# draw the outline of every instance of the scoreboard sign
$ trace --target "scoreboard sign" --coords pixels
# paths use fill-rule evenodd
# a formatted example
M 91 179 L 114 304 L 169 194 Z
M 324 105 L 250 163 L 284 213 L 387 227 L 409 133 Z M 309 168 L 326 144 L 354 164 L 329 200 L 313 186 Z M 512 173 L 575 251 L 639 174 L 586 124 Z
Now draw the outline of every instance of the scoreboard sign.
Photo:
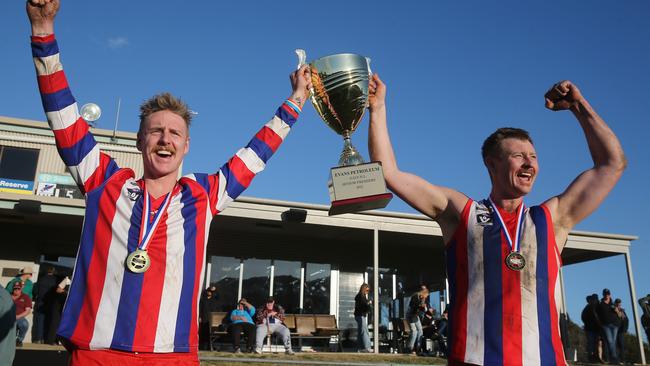
M 36 192 L 36 195 L 41 196 L 56 197 L 76 199 L 84 199 L 83 195 L 75 183 L 71 176 L 67 175 L 53 174 L 38 174 L 38 184 Z

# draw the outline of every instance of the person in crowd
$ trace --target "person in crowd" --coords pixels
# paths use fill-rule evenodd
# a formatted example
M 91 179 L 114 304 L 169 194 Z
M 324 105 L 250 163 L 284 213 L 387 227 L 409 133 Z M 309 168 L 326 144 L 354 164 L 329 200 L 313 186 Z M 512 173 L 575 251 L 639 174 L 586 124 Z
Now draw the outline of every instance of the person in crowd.
M 423 334 L 422 323 L 421 325 L 420 314 L 428 312 L 428 304 L 426 303 L 426 299 L 429 294 L 428 290 L 425 287 L 411 296 L 408 309 L 406 316 L 409 323 L 410 331 L 409 337 L 407 343 L 407 351 L 415 355 L 420 347 Z
M 238 301 L 236 308 L 229 313 L 229 319 L 228 332 L 232 339 L 234 353 L 242 353 L 240 346 L 242 332 L 244 333 L 247 339 L 247 352 L 253 352 L 256 338 L 256 327 L 253 318 L 256 313 L 256 308 L 244 298 L 243 298 Z
M 448 338 L 448 310 L 449 309 L 445 308 L 442 313 L 440 319 L 437 320 L 436 324 L 438 335 L 439 335 L 438 340 L 438 350 L 442 353 L 442 357 L 447 358 L 447 354 L 448 350 L 447 346 Z
M 449 315 L 450 340 L 449 365 L 462 364 L 484 365 L 507 364 L 566 364 L 565 355 L 561 340 L 556 289 L 561 265 L 561 252 L 573 227 L 597 209 L 622 176 L 627 163 L 620 142 L 612 131 L 586 100 L 577 86 L 566 80 L 556 83 L 544 95 L 546 107 L 554 111 L 566 110 L 572 112 L 584 133 L 593 164 L 575 178 L 563 192 L 538 205 L 529 207 L 524 204 L 524 197 L 531 192 L 539 171 L 538 157 L 529 133 L 523 129 L 507 127 L 499 128 L 484 141 L 481 152 L 491 183 L 488 197 L 482 200 L 471 199 L 459 190 L 433 184 L 416 175 L 400 170 L 392 147 L 387 125 L 386 86 L 375 72 L 369 83 L 370 126 L 368 142 L 371 160 L 381 162 L 387 187 L 407 203 L 439 224 L 445 245 L 449 288 L 453 301 Z M 448 160 L 458 156 L 454 151 L 437 152 L 436 157 Z
M 12 295 L 4 290 L 0 289 L 0 366 L 12 366 L 14 360 L 16 348 L 16 307 Z
M 650 340 L 650 294 L 646 295 L 646 296 L 639 299 L 638 302 L 642 310 L 641 322 L 644 329 L 646 333 L 646 337 Z
M 263 171 L 296 122 L 308 97 L 311 81 L 306 65 L 290 74 L 292 90 L 289 98 L 283 101 L 270 120 L 249 141 L 212 174 L 189 174 L 181 177 L 182 163 L 190 148 L 190 125 L 193 114 L 185 102 L 170 93 L 159 93 L 141 104 L 136 146 L 142 156 L 143 176 L 137 177 L 133 169 L 118 166 L 115 160 L 101 150 L 81 115 L 66 78 L 54 29 L 55 18 L 60 8 L 60 0 L 28 0 L 26 9 L 32 32 L 31 47 L 43 108 L 55 137 L 59 153 L 85 198 L 85 218 L 72 282 L 58 331 L 71 354 L 70 365 L 122 363 L 137 359 L 155 364 L 198 365 L 198 305 L 203 285 L 205 252 L 212 219 L 228 207 L 250 184 L 256 175 Z M 230 135 L 226 127 L 215 139 L 228 139 Z M 232 113 L 221 113 L 229 119 Z
M 58 283 L 58 284 L 55 288 L 52 303 L 50 310 L 50 321 L 47 333 L 46 332 L 45 343 L 52 345 L 61 344 L 57 336 L 56 332 L 60 324 L 64 305 L 66 302 L 71 283 L 71 279 L 65 274 Z
M 29 323 L 26 318 L 31 312 L 33 307 L 31 299 L 26 294 L 22 292 L 23 286 L 24 286 L 22 282 L 15 282 L 13 285 L 12 298 L 16 308 L 15 318 L 16 320 L 16 347 L 22 347 L 26 335 L 29 328 Z
M 199 349 L 206 350 L 210 349 L 210 323 L 211 313 L 219 311 L 218 295 L 216 286 L 211 285 L 204 291 L 199 304 Z
M 32 341 L 34 343 L 43 343 L 48 332 L 51 319 L 51 309 L 53 300 L 55 295 L 54 292 L 57 285 L 56 272 L 54 266 L 46 266 L 44 274 L 40 276 L 34 286 L 34 309 Z
M 621 362 L 625 363 L 625 336 L 628 330 L 629 326 L 629 319 L 624 309 L 621 304 L 622 300 L 618 297 L 614 302 L 617 314 L 620 320 L 620 324 L 617 330 L 616 345 L 617 353 L 618 357 Z
M 583 309 L 581 315 L 581 319 L 584 325 L 584 328 L 587 341 L 587 353 L 589 362 L 602 362 L 602 361 L 597 352 L 597 344 L 600 332 L 601 332 L 601 324 L 597 314 L 598 304 L 598 294 L 593 294 L 586 297 L 587 304 Z
M 598 317 L 601 323 L 601 330 L 604 336 L 604 341 L 607 351 L 607 360 L 611 363 L 618 363 L 618 356 L 616 348 L 618 331 L 621 321 L 616 308 L 611 297 L 611 293 L 609 289 L 605 288 L 602 292 L 603 296 L 598 306 Z
M 5 288 L 10 293 L 12 293 L 14 284 L 17 282 L 22 282 L 23 286 L 23 290 L 22 293 L 26 295 L 31 299 L 33 298 L 33 283 L 31 279 L 33 275 L 33 268 L 28 266 L 20 269 L 17 275 L 11 280 L 7 284 Z
M 256 346 L 254 352 L 258 354 L 262 353 L 264 339 L 268 336 L 270 337 L 274 334 L 279 335 L 284 346 L 286 355 L 293 355 L 294 353 L 291 347 L 290 331 L 284 323 L 284 309 L 279 305 L 275 303 L 275 299 L 273 297 L 269 297 L 264 305 L 257 309 L 255 316 L 256 332 L 255 340 L 256 342 Z
M 363 283 L 360 287 L 359 291 L 355 297 L 354 317 L 357 324 L 357 342 L 358 352 L 362 352 L 367 353 L 372 352 L 370 338 L 368 328 L 368 315 L 372 309 L 372 302 L 369 298 L 370 287 L 367 283 Z

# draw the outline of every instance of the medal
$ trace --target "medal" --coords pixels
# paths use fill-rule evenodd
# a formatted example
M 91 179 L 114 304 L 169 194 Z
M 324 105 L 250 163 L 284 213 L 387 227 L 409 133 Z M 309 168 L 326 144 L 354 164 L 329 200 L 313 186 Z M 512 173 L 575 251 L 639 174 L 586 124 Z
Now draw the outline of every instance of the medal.
M 151 263 L 150 258 L 146 250 L 138 249 L 128 255 L 126 261 L 126 265 L 129 271 L 136 273 L 143 273 L 149 268 Z
M 520 271 L 525 267 L 526 263 L 525 257 L 520 253 L 514 251 L 509 253 L 505 260 L 505 264 L 509 269 L 517 271 Z
M 489 201 L 500 223 L 508 243 L 508 245 L 511 251 L 506 257 L 505 264 L 510 270 L 519 271 L 525 268 L 526 262 L 525 257 L 520 253 L 521 239 L 521 234 L 523 230 L 524 206 L 523 202 L 521 203 L 517 218 L 517 224 L 514 242 L 511 238 L 504 221 L 501 216 L 495 203 L 489 197 Z
M 133 252 L 128 255 L 125 262 L 126 267 L 130 272 L 139 274 L 147 271 L 151 264 L 151 260 L 149 255 L 146 250 L 149 243 L 161 218 L 166 211 L 170 203 L 172 194 L 175 188 L 167 194 L 164 201 L 158 210 L 154 214 L 153 220 L 150 221 L 150 198 L 145 186 L 143 195 L 144 199 L 139 239 L 140 237 L 140 243 Z

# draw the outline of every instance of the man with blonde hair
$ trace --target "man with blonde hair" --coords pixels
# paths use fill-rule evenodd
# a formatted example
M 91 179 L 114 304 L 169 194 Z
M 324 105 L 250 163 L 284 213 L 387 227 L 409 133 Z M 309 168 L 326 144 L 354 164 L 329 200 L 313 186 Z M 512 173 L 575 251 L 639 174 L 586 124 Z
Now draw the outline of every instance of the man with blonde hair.
M 268 160 L 284 140 L 300 113 L 310 86 L 306 67 L 291 73 L 292 94 L 277 110 L 270 121 L 214 174 L 189 174 L 179 179 L 180 166 L 189 149 L 189 128 L 191 113 L 183 101 L 164 92 L 142 104 L 137 144 L 143 160 L 144 176 L 139 179 L 130 168 L 120 168 L 110 156 L 100 151 L 85 121 L 81 118 L 64 74 L 54 33 L 54 20 L 59 8 L 59 0 L 28 0 L 26 7 L 32 30 L 32 49 L 43 105 L 61 156 L 86 198 L 85 219 L 73 277 L 58 333 L 71 353 L 71 364 L 156 364 L 198 365 L 198 305 L 204 274 L 205 252 L 211 220 L 247 188 L 255 175 L 264 169 Z

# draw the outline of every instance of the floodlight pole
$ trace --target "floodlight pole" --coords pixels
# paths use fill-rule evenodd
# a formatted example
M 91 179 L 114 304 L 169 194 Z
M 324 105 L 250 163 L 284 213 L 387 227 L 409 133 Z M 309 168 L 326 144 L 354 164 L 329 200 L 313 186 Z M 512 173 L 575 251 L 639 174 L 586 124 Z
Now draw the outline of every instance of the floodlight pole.
M 117 130 L 118 126 L 120 110 L 121 102 L 121 98 L 118 97 L 118 101 L 117 108 L 116 119 L 113 134 L 111 138 L 112 141 L 115 142 L 117 140 L 116 135 Z

